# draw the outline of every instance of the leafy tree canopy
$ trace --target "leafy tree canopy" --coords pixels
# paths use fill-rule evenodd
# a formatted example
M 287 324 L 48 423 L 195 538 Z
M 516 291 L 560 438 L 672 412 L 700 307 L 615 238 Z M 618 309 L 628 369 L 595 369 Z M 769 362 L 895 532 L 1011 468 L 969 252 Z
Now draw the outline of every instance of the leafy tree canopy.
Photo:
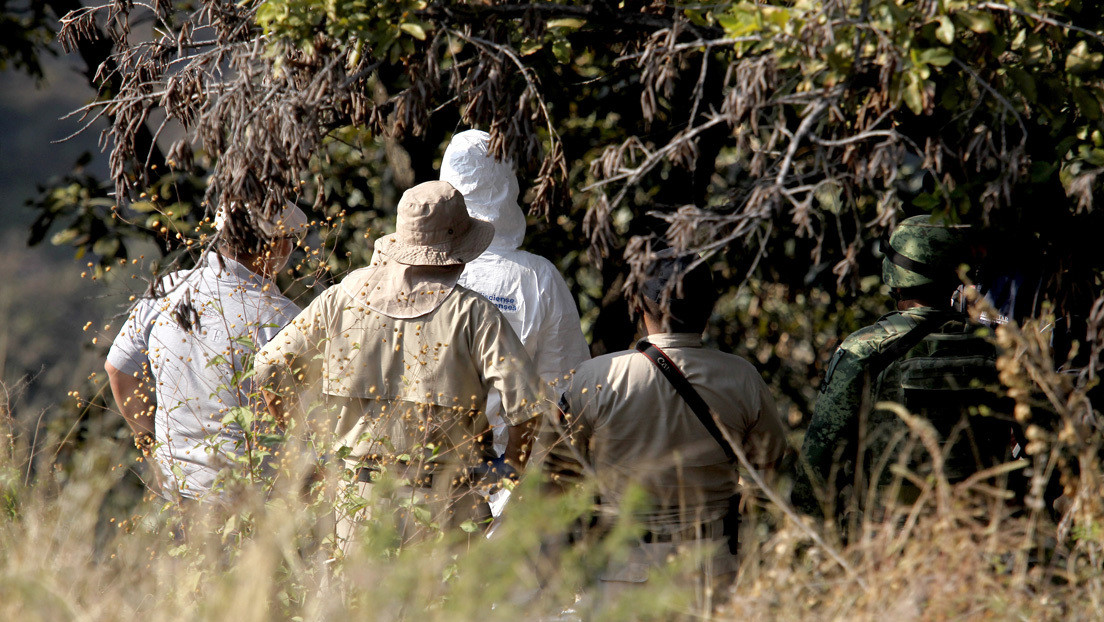
M 631 286 L 653 236 L 708 254 L 729 285 L 740 286 L 743 333 L 722 327 L 720 337 L 770 366 L 794 367 L 790 389 L 807 401 L 817 365 L 835 338 L 878 311 L 878 239 L 902 217 L 916 213 L 976 224 L 992 232 L 987 262 L 998 270 L 1031 272 L 1060 312 L 1093 327 L 1081 356 L 1096 361 L 1102 353 L 1100 296 L 1104 256 L 1095 249 L 1102 222 L 1097 201 L 1104 162 L 1103 16 L 1093 4 L 1076 1 L 852 0 L 701 3 L 629 0 L 617 3 L 382 0 L 303 0 L 158 2 L 151 4 L 114 0 L 67 15 L 59 39 L 70 50 L 101 34 L 113 44 L 98 76 L 103 96 L 85 111 L 108 117 L 114 206 L 100 230 L 79 219 L 59 238 L 116 259 L 125 256 L 127 234 L 155 237 L 166 252 L 198 240 L 194 228 L 219 200 L 237 200 L 267 214 L 289 197 L 307 196 L 321 222 L 338 223 L 325 234 L 325 261 L 331 272 L 362 264 L 402 189 L 436 176 L 435 165 L 451 133 L 468 126 L 490 130 L 494 153 L 517 162 L 536 221 L 529 247 L 557 260 L 580 293 L 599 350 L 623 346 L 629 337 L 621 291 Z M 39 224 L 43 232 L 70 215 L 54 200 L 54 214 Z M 778 335 L 798 335 L 799 348 Z

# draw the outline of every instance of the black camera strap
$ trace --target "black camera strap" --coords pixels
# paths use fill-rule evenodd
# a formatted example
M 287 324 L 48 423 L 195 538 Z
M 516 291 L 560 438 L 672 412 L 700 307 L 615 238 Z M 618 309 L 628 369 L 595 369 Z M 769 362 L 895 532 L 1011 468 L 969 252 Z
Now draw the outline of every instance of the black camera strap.
M 697 418 L 723 450 L 729 461 L 736 463 L 736 457 L 735 453 L 714 419 L 710 408 L 704 400 L 673 361 L 658 347 L 642 339 L 636 344 L 636 349 L 647 357 L 673 386 L 682 399 L 688 404 Z
M 636 349 L 648 358 L 661 372 L 691 409 L 699 421 L 723 450 L 730 463 L 735 465 L 737 460 L 736 454 L 718 426 L 708 405 L 677 366 L 660 348 L 642 339 L 636 344 Z M 723 531 L 728 540 L 727 547 L 731 554 L 736 555 L 739 547 L 740 496 L 738 492 L 728 499 L 728 509 L 723 521 Z

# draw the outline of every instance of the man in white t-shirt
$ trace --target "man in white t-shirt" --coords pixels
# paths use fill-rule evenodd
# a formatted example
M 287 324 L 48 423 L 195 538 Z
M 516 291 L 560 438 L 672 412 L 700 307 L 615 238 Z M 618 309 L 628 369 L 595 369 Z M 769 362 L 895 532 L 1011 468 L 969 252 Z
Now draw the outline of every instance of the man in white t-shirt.
M 290 202 L 279 214 L 261 219 L 236 206 L 219 211 L 217 249 L 205 251 L 194 268 L 170 273 L 159 282 L 159 297 L 139 299 L 112 345 L 105 364 L 115 402 L 135 435 L 135 443 L 155 462 L 153 489 L 169 499 L 203 499 L 217 483 L 219 472 L 246 456 L 249 469 L 261 469 L 264 452 L 255 452 L 239 422 L 253 425 L 254 418 L 236 408 L 263 413 L 263 404 L 257 400 L 248 373 L 252 354 L 278 333 L 300 310 L 282 294 L 271 279 L 285 266 L 296 242 L 307 230 L 307 216 Z

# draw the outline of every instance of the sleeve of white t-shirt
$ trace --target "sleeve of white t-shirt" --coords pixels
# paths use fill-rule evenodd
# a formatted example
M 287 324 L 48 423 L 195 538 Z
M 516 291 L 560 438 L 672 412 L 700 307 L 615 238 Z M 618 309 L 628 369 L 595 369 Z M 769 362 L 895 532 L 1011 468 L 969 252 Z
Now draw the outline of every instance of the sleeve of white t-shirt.
M 283 296 L 275 296 L 270 303 L 272 311 L 270 315 L 259 328 L 258 332 L 257 347 L 261 348 L 273 339 L 280 331 L 300 314 L 301 310 L 295 303 Z
M 119 333 L 114 340 L 107 356 L 107 362 L 117 369 L 124 373 L 132 375 L 142 372 L 148 362 L 148 348 L 150 333 L 157 318 L 156 309 L 156 301 L 149 299 L 142 299 L 135 305 Z

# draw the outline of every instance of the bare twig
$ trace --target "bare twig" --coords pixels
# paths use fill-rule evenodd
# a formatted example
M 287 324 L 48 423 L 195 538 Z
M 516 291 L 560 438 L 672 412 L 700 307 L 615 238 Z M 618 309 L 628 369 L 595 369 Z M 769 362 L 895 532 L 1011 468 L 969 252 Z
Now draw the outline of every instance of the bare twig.
M 1064 29 L 1082 33 L 1100 42 L 1104 43 L 1104 37 L 1100 33 L 1096 32 L 1034 12 L 1027 11 L 1004 4 L 991 2 L 982 2 L 975 7 L 978 9 L 1008 12 L 1023 17 L 1027 17 L 1043 23 Z
M 795 154 L 803 138 L 812 128 L 815 123 L 828 107 L 829 99 L 821 99 L 812 105 L 811 109 L 807 110 L 792 139 L 791 140 L 774 182 L 779 187 L 783 186 L 785 179 L 789 172 Z

